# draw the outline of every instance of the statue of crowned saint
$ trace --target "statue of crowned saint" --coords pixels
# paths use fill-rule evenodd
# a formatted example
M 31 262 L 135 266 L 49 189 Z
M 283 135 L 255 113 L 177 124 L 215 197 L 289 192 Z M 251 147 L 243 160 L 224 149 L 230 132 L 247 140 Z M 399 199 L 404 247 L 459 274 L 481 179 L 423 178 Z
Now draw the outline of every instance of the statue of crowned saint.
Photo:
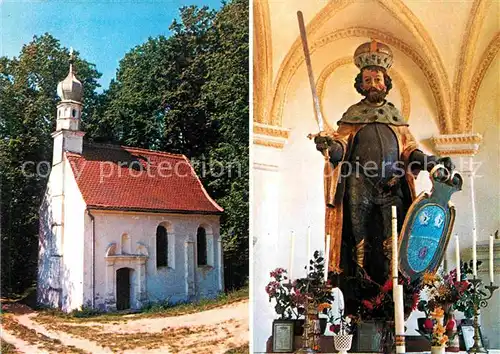
M 417 282 L 425 272 L 436 272 L 443 258 L 454 221 L 455 211 L 449 202 L 452 193 L 461 189 L 462 179 L 454 170 L 451 158 L 428 155 L 420 150 L 407 121 L 396 107 L 385 98 L 393 86 L 390 74 L 393 58 L 392 50 L 385 44 L 373 40 L 359 45 L 354 54 L 354 62 L 360 71 L 354 81 L 354 87 L 363 98 L 349 107 L 338 122 L 338 130 L 324 130 L 320 121 L 320 133 L 313 135 L 316 148 L 325 158 L 324 172 L 325 210 L 325 236 L 329 237 L 327 253 L 329 278 L 332 284 L 339 287 L 343 293 L 346 313 L 383 319 L 394 318 L 394 314 L 375 313 L 369 305 L 380 296 L 381 290 L 388 292 L 393 287 L 393 278 L 400 276 L 400 280 L 408 283 Z M 415 190 L 415 180 L 421 170 L 429 171 L 433 185 L 432 193 L 424 193 L 417 197 Z M 412 305 L 405 302 L 405 314 L 411 312 Z M 396 211 L 397 224 L 393 224 L 393 206 Z M 398 254 L 396 261 L 392 262 L 394 254 Z

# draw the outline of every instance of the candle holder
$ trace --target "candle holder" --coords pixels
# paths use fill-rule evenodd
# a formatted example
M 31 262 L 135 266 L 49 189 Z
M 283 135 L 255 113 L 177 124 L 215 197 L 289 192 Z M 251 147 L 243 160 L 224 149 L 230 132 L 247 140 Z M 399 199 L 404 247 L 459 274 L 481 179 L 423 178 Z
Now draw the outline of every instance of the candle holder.
M 316 299 L 308 294 L 317 292 L 316 290 L 320 289 L 325 292 L 333 290 L 331 286 L 327 284 L 323 284 L 319 286 L 314 286 L 309 282 L 306 288 L 306 292 L 305 309 L 305 319 L 303 337 L 303 346 L 295 352 L 300 354 L 309 353 L 317 353 L 321 350 L 319 345 L 321 333 L 317 299 Z M 308 282 L 314 279 L 307 278 Z
M 474 345 L 469 349 L 468 353 L 489 353 L 486 349 L 482 347 L 480 340 L 478 319 L 479 313 L 480 308 L 485 308 L 488 304 L 488 300 L 492 298 L 494 291 L 500 287 L 494 285 L 492 282 L 488 285 L 484 285 L 481 279 L 474 277 L 468 281 L 472 284 L 472 292 L 471 300 L 474 312 L 474 321 L 473 319 L 474 335 L 473 337 L 474 341 Z M 485 288 L 490 294 L 485 293 L 484 290 Z

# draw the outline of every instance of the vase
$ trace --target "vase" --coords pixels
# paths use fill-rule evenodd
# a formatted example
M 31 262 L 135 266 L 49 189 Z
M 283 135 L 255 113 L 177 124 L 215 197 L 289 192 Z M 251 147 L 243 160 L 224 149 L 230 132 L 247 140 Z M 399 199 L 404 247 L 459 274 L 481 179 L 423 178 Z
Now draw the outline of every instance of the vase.
M 334 335 L 333 340 L 334 338 L 334 345 L 336 350 L 341 354 L 346 354 L 349 349 L 350 351 L 352 344 L 352 335 L 347 335 L 337 334 L 339 335 Z
M 432 346 L 431 349 L 431 354 L 444 354 L 445 352 L 445 346 Z

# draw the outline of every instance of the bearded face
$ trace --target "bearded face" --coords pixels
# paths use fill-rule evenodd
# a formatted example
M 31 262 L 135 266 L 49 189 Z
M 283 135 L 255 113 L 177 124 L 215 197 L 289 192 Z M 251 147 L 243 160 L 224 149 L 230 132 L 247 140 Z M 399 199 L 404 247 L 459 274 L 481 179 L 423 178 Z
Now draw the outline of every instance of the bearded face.
M 383 71 L 377 70 L 365 69 L 362 71 L 361 94 L 371 103 L 382 103 L 387 95 L 387 88 L 385 84 L 384 75 Z

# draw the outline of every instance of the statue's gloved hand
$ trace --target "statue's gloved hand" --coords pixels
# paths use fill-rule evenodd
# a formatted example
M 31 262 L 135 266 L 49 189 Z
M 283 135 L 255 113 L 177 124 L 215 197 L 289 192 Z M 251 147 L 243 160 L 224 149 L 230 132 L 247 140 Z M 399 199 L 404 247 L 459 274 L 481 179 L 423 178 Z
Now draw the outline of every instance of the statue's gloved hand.
M 447 170 L 451 173 L 452 173 L 455 168 L 455 166 L 452 161 L 450 157 L 443 157 L 437 159 L 437 163 L 440 164 L 444 165 Z
M 451 175 L 455 167 L 450 157 L 439 157 L 432 155 L 427 155 L 419 150 L 415 150 L 410 156 L 410 161 L 412 168 L 421 170 L 424 169 L 430 172 L 436 165 L 441 164 L 445 167 L 447 171 L 441 171 L 436 173 L 443 174 L 443 179 L 447 175 Z
M 316 145 L 316 149 L 321 152 L 323 153 L 324 151 L 328 149 L 328 147 L 332 145 L 334 141 L 330 136 L 323 136 L 319 135 L 314 138 L 314 141 Z
M 342 145 L 329 136 L 317 136 L 313 139 L 316 145 L 316 149 L 324 154 L 327 149 L 330 159 L 330 162 L 335 164 L 342 160 L 343 153 L 343 149 Z

